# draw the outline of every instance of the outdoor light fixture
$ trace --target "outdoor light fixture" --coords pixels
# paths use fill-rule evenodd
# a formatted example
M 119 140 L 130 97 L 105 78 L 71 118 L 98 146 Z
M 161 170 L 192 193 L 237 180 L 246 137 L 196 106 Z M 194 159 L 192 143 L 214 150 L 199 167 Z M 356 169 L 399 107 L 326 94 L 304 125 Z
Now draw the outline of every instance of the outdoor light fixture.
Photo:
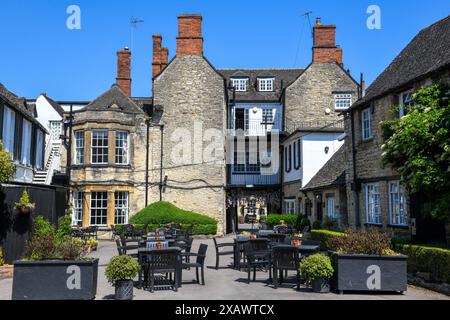
M 327 154 L 329 153 L 329 149 L 330 149 L 327 145 L 324 150 L 326 155 Z

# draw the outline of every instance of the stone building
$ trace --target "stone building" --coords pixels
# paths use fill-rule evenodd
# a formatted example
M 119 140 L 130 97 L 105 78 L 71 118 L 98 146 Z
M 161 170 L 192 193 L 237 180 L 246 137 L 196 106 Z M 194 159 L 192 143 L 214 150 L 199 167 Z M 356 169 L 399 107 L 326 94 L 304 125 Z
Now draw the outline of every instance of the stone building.
M 403 108 L 397 115 L 391 112 L 393 105 L 406 105 L 411 103 L 412 94 L 422 87 L 438 82 L 450 83 L 450 15 L 423 30 L 411 41 L 369 87 L 366 94 L 351 107 L 347 113 L 345 124 L 345 129 L 347 133 L 346 153 L 347 165 L 346 173 L 348 204 L 348 216 L 349 224 L 353 227 L 375 226 L 385 230 L 391 231 L 398 236 L 420 235 L 420 233 L 430 231 L 429 236 L 437 235 L 444 227 L 431 221 L 424 221 L 421 217 L 412 215 L 414 209 L 418 208 L 423 204 L 414 202 L 401 184 L 399 174 L 389 167 L 383 167 L 381 163 L 381 148 L 383 141 L 380 122 L 391 117 L 400 117 L 404 116 Z M 428 237 L 422 233 L 422 238 Z

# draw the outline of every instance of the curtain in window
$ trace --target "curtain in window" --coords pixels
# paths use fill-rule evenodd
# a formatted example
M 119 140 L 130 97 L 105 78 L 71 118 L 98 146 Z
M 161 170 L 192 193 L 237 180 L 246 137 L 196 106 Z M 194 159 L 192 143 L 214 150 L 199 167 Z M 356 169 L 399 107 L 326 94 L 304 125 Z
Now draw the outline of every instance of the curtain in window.
M 44 134 L 41 130 L 37 130 L 37 134 L 36 151 L 36 165 L 37 169 L 41 170 L 44 169 L 44 158 L 43 154 L 44 146 Z
M 15 120 L 15 112 L 11 109 L 5 106 L 4 108 L 3 125 L 2 135 L 3 139 L 2 141 L 5 149 L 7 151 L 10 153 L 12 160 L 14 153 L 14 146 Z
M 31 122 L 28 121 L 24 119 L 23 121 L 22 134 L 21 158 L 21 164 L 28 166 L 31 165 L 31 139 L 32 127 Z

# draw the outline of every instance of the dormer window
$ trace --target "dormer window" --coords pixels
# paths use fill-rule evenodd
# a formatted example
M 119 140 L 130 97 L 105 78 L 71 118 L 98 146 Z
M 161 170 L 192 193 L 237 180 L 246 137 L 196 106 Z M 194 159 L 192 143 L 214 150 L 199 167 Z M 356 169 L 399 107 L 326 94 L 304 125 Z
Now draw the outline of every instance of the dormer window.
M 258 90 L 261 92 L 269 92 L 273 91 L 274 85 L 274 78 L 262 78 L 258 79 Z
M 352 102 L 352 95 L 347 93 L 342 93 L 338 94 L 335 94 L 335 109 L 338 110 L 343 110 L 347 109 L 351 106 Z
M 408 90 L 401 93 L 400 92 L 399 98 L 399 102 L 400 106 L 399 111 L 399 116 L 400 118 L 406 115 L 408 110 L 407 111 L 408 108 L 407 107 L 411 106 L 413 101 L 412 96 L 412 90 Z M 406 109 L 405 107 L 406 105 Z
M 247 85 L 248 79 L 246 78 L 233 78 L 235 79 L 231 79 L 232 86 L 234 87 L 237 92 L 243 92 L 247 91 Z

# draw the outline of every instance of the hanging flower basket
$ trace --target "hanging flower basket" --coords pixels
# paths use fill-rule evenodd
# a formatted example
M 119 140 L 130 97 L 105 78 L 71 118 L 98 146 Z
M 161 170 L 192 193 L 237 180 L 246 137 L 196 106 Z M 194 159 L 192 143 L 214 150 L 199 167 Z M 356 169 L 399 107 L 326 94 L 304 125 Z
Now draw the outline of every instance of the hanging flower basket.
M 25 189 L 18 203 L 15 204 L 17 209 L 19 213 L 26 215 L 30 214 L 33 209 L 35 208 L 35 204 L 33 203 L 31 203 L 28 193 Z
M 26 215 L 30 214 L 33 209 L 33 206 L 27 205 L 29 206 L 25 205 L 21 205 L 23 206 L 17 206 L 17 208 L 18 212 L 24 215 Z

